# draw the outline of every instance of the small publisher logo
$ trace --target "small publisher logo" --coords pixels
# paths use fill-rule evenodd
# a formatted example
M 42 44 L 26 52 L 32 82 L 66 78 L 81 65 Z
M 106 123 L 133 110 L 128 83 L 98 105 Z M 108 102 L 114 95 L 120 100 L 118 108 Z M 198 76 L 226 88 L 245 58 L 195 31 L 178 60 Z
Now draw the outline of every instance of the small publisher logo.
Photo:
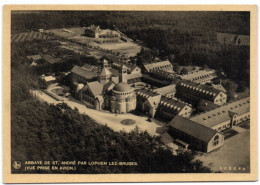
M 20 169 L 21 167 L 21 162 L 19 161 L 14 161 L 13 165 L 14 169 Z

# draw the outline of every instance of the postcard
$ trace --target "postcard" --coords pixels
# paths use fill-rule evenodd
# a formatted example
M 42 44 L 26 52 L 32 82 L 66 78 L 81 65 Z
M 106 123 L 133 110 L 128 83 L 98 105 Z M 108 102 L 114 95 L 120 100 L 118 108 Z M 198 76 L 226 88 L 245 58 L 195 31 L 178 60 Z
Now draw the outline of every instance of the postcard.
M 4 183 L 136 182 L 216 181 L 257 181 L 257 14 L 257 7 L 253 5 L 141 5 L 136 6 L 114 5 L 4 5 L 3 46 L 3 119 Z

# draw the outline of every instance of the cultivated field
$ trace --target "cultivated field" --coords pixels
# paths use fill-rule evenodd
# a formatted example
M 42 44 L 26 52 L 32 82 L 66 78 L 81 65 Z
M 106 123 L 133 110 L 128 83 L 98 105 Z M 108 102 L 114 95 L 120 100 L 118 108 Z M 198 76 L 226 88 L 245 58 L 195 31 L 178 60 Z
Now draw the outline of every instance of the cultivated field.
M 29 41 L 46 40 L 53 39 L 53 37 L 49 35 L 44 33 L 31 31 L 32 32 L 28 32 L 16 34 L 12 34 L 11 38 L 11 42 L 20 42 Z

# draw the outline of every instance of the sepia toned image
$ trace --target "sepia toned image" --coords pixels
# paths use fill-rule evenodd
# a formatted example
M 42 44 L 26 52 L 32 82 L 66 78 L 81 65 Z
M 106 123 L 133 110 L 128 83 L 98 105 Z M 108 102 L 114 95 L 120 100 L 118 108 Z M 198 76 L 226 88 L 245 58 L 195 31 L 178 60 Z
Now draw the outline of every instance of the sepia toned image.
M 4 177 L 6 183 L 52 182 L 123 182 L 204 181 L 257 180 L 257 159 L 256 78 L 257 74 L 256 45 L 256 6 L 122 6 L 28 6 L 5 6 L 4 35 L 4 89 L 4 157 L 5 168 Z

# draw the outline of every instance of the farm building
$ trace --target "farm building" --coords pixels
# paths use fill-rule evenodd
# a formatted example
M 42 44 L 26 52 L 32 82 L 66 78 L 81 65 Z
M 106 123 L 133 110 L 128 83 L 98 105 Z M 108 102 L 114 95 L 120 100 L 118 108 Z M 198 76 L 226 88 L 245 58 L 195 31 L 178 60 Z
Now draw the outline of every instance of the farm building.
M 204 152 L 208 153 L 219 148 L 224 145 L 224 136 L 218 132 L 210 128 L 187 119 L 177 115 L 170 121 L 168 125 L 167 125 L 169 129 L 168 132 L 175 141 L 179 141 L 179 143 L 185 143 L 182 145 L 188 145 L 188 148 L 195 149 Z

